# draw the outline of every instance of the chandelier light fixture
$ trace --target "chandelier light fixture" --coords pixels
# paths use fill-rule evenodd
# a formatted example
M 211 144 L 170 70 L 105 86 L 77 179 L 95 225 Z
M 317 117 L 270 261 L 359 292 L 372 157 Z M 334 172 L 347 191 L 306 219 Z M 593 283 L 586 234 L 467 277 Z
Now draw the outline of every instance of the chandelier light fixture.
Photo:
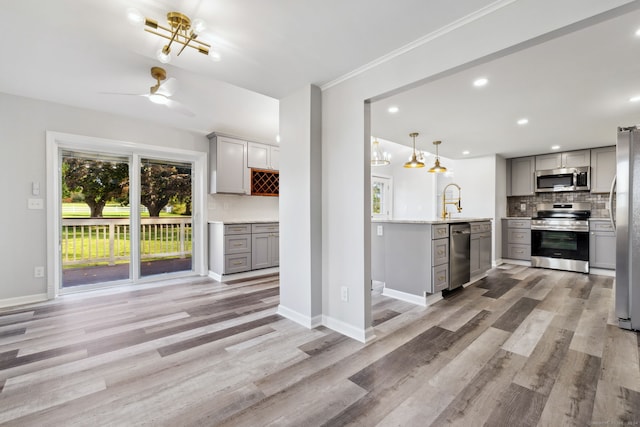
M 390 156 L 388 152 L 383 152 L 377 140 L 372 143 L 371 154 L 371 166 L 381 166 L 390 164 Z
M 424 162 L 420 161 L 417 156 L 415 139 L 419 134 L 415 132 L 408 135 L 413 138 L 413 152 L 411 157 L 409 161 L 404 164 L 405 169 L 406 168 L 421 168 L 425 167 L 425 166 Z
M 440 165 L 439 157 L 438 152 L 438 147 L 441 143 L 441 141 L 433 141 L 433 143 L 436 147 L 436 158 L 434 166 L 429 169 L 428 172 L 433 173 L 443 173 L 447 171 L 446 167 Z
M 157 52 L 157 59 L 163 63 L 169 63 L 171 60 L 172 47 L 176 47 L 177 51 L 176 56 L 179 56 L 188 46 L 202 54 L 207 55 L 214 61 L 219 61 L 220 57 L 219 53 L 212 49 L 211 45 L 196 38 L 205 30 L 206 25 L 202 19 L 194 19 L 193 21 L 187 16 L 179 12 L 171 12 L 167 13 L 167 19 L 168 27 L 161 25 L 156 20 L 145 17 L 135 9 L 127 9 L 127 16 L 129 21 L 138 26 L 144 26 L 145 31 L 163 38 L 169 41 Z

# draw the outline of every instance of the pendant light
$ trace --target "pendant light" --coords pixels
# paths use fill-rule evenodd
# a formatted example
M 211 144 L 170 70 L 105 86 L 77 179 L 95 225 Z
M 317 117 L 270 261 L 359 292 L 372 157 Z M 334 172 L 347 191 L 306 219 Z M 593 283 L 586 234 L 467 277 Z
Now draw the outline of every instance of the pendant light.
M 382 151 L 378 141 L 374 140 L 372 144 L 371 153 L 371 166 L 382 166 L 390 164 L 390 155 L 387 153 Z
M 434 166 L 429 169 L 428 172 L 433 173 L 443 173 L 447 171 L 446 167 L 440 165 L 438 151 L 438 145 L 440 145 L 442 141 L 433 141 L 433 143 L 436 147 L 436 158 Z
M 421 168 L 425 167 L 425 164 L 417 159 L 417 157 L 415 139 L 419 134 L 415 132 L 408 135 L 413 138 L 413 152 L 411 157 L 409 161 L 404 164 L 405 169 L 406 168 Z

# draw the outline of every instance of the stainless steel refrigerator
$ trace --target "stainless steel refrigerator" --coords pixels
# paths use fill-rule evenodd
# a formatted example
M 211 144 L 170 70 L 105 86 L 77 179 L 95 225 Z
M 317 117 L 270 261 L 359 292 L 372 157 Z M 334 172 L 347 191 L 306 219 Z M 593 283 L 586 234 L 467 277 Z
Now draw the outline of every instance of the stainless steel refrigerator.
M 609 200 L 613 199 L 614 187 L 616 192 L 615 199 L 616 210 L 614 226 L 616 230 L 616 285 L 615 306 L 620 328 L 640 330 L 640 129 L 636 126 L 624 128 L 619 128 L 616 151 L 617 161 L 617 174 L 613 184 Z

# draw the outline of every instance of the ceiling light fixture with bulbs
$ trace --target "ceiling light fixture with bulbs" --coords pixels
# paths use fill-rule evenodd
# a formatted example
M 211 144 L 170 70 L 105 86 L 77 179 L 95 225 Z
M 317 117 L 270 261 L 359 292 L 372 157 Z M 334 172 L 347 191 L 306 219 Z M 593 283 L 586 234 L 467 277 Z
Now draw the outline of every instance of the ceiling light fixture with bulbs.
M 193 21 L 187 16 L 179 12 L 171 12 L 167 13 L 167 20 L 169 27 L 162 26 L 155 20 L 144 16 L 134 9 L 127 9 L 127 16 L 130 22 L 138 26 L 144 26 L 144 30 L 168 40 L 168 43 L 163 46 L 157 53 L 158 60 L 163 63 L 167 63 L 171 61 L 171 48 L 174 43 L 181 46 L 175 56 L 178 56 L 188 47 L 192 48 L 216 61 L 220 60 L 220 55 L 210 47 L 212 46 L 196 38 L 205 30 L 206 25 L 202 19 L 194 19 Z
M 408 135 L 413 138 L 413 152 L 411 157 L 409 161 L 404 164 L 405 169 L 406 168 L 421 168 L 425 167 L 425 164 L 417 158 L 416 147 L 415 138 L 420 134 L 416 132 L 412 133 Z
M 434 146 L 435 144 L 436 150 L 436 158 L 434 166 L 429 169 L 428 172 L 433 173 L 443 173 L 447 171 L 446 167 L 440 165 L 438 150 L 438 147 L 441 143 L 441 141 L 437 140 L 439 141 L 433 141 Z
M 371 151 L 371 166 L 382 166 L 390 164 L 390 156 L 388 152 L 383 152 L 381 148 L 377 139 L 373 141 Z

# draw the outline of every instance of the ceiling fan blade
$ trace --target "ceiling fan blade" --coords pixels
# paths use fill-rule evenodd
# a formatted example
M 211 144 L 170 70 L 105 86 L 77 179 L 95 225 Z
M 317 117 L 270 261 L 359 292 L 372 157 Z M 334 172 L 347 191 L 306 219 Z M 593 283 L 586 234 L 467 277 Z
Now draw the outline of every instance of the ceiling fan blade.
M 172 110 L 187 116 L 190 117 L 195 117 L 195 113 L 186 107 L 182 104 L 178 102 L 173 100 L 169 100 L 169 101 L 166 105 Z
M 171 77 L 161 84 L 156 91 L 156 93 L 169 97 L 173 95 L 175 91 L 176 87 L 176 79 L 172 77 Z
M 99 94 L 112 95 L 131 96 L 148 96 L 148 94 L 130 93 L 109 92 L 99 92 Z

